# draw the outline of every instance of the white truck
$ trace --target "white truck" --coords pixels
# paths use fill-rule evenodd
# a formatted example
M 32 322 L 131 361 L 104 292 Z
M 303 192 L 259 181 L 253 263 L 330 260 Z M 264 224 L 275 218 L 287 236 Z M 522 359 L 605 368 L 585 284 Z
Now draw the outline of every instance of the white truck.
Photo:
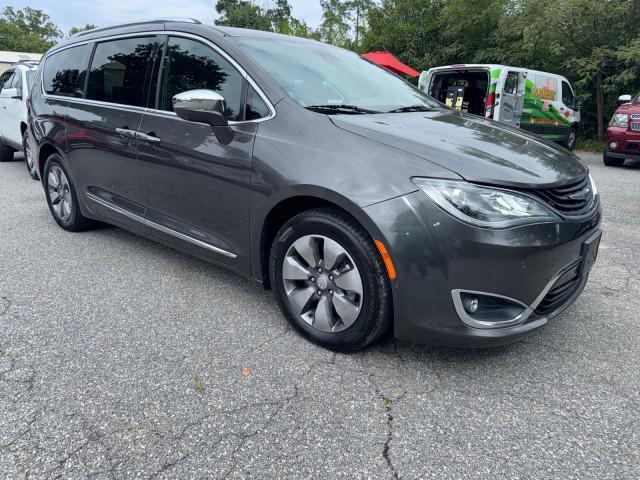
M 26 167 L 29 173 L 36 180 L 37 174 L 26 137 L 27 121 L 27 99 L 34 82 L 37 70 L 37 62 L 22 62 L 12 66 L 0 75 L 0 161 L 9 161 L 13 159 L 14 152 L 20 150 L 24 151 Z
M 575 147 L 580 119 L 580 103 L 576 98 L 570 83 L 565 77 L 556 74 L 512 66 L 493 64 L 458 64 L 446 66 L 436 67 L 422 73 L 419 80 L 419 88 L 431 96 L 455 109 L 498 121 L 533 132 L 547 139 L 558 142 L 571 150 Z

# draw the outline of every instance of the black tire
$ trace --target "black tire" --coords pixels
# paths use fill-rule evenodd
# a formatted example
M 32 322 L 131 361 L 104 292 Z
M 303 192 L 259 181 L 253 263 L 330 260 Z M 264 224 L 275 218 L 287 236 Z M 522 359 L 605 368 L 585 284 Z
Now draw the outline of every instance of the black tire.
M 562 143 L 564 147 L 570 151 L 572 151 L 575 149 L 577 142 L 578 132 L 576 127 L 572 126 L 570 129 L 569 133 L 566 140 Z
M 285 316 L 294 328 L 310 341 L 332 350 L 345 351 L 354 351 L 363 348 L 381 338 L 390 328 L 392 316 L 392 298 L 390 282 L 385 264 L 373 240 L 363 227 L 350 216 L 330 208 L 321 208 L 304 212 L 292 218 L 278 232 L 273 243 L 270 256 L 270 279 L 281 309 Z M 283 264 L 286 254 L 295 241 L 307 235 L 319 235 L 337 242 L 353 260 L 360 274 L 363 291 L 360 310 L 353 324 L 338 332 L 324 332 L 317 329 L 303 319 L 299 312 L 295 311 L 286 292 L 283 276 Z
M 39 179 L 36 167 L 35 161 L 31 160 L 31 166 L 29 163 L 29 155 L 27 147 L 28 145 L 28 134 L 26 130 L 24 131 L 22 142 L 23 146 L 23 150 L 25 161 L 25 165 L 30 176 L 35 180 Z
M 14 158 L 14 150 L 11 148 L 0 143 L 0 162 L 9 162 L 13 160 Z
M 607 166 L 618 167 L 622 166 L 625 160 L 624 158 L 620 158 L 612 157 L 608 155 L 606 150 L 604 150 L 603 153 L 603 163 Z
M 54 219 L 62 229 L 72 232 L 76 232 L 86 230 L 94 226 L 94 222 L 83 216 L 80 210 L 76 190 L 72 179 L 64 165 L 62 158 L 57 154 L 52 154 L 47 158 L 44 169 L 42 179 L 49 208 Z M 55 190 L 50 183 L 50 174 L 56 169 L 60 169 L 66 177 L 68 188 L 65 190 L 67 195 L 66 198 L 71 200 L 68 218 L 63 218 L 58 214 L 54 208 L 52 200 Z

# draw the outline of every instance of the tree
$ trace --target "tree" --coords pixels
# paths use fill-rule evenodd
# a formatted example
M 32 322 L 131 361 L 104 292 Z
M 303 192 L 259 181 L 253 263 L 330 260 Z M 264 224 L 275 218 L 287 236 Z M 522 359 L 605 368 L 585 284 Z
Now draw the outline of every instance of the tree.
M 62 33 L 44 11 L 27 7 L 21 10 L 16 10 L 12 7 L 5 7 L 0 18 L 0 50 L 6 50 L 21 51 L 37 53 L 43 53 L 53 45 L 57 39 L 62 38 Z
M 220 17 L 214 21 L 216 25 L 225 26 L 229 26 L 267 31 L 273 31 L 271 19 L 267 16 L 266 11 L 250 0 L 218 0 L 216 4 L 216 10 Z
M 90 30 L 97 28 L 98 27 L 94 24 L 88 23 L 83 26 L 77 27 L 72 27 L 69 31 L 69 36 L 72 36 L 80 32 Z
M 628 18 L 631 16 L 633 4 L 630 0 L 609 0 L 605 2 L 601 0 L 555 0 L 548 11 L 547 17 L 550 21 L 551 27 L 557 29 L 561 38 L 566 44 L 569 55 L 565 63 L 565 67 L 573 70 L 578 77 L 577 85 L 585 90 L 587 98 L 591 99 L 595 96 L 597 136 L 602 138 L 605 127 L 605 93 L 613 93 L 617 88 L 615 72 L 620 68 L 620 49 L 625 46 L 624 32 L 629 30 Z
M 271 31 L 284 34 L 319 39 L 319 34 L 302 21 L 291 16 L 291 8 L 287 0 L 277 0 L 274 7 L 269 9 L 260 7 L 250 0 L 217 0 L 216 9 L 220 17 L 214 21 L 217 25 Z

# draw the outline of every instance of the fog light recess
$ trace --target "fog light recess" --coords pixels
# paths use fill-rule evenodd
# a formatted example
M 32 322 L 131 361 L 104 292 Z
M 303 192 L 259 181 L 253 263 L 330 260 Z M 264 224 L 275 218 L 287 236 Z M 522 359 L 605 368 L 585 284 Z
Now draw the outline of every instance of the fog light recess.
M 609 148 L 612 150 L 614 150 L 618 148 L 618 143 L 614 141 L 613 141 L 609 143 Z
M 456 310 L 462 321 L 470 327 L 488 329 L 506 327 L 524 323 L 533 311 L 528 306 L 518 300 L 490 293 L 459 290 L 452 290 L 452 296 Z

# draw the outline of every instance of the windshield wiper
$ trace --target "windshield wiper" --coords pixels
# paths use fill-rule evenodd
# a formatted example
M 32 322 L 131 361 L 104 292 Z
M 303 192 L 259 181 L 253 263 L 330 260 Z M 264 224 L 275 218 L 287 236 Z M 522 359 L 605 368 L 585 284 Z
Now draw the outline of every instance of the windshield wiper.
M 343 104 L 327 104 L 323 105 L 313 105 L 305 107 L 310 110 L 318 111 L 320 113 L 338 113 L 361 114 L 371 114 L 380 113 L 382 112 L 367 109 L 356 106 Z
M 415 112 L 427 112 L 436 111 L 440 109 L 433 107 L 429 107 L 422 105 L 414 105 L 402 107 L 388 111 L 387 113 L 394 113 Z

